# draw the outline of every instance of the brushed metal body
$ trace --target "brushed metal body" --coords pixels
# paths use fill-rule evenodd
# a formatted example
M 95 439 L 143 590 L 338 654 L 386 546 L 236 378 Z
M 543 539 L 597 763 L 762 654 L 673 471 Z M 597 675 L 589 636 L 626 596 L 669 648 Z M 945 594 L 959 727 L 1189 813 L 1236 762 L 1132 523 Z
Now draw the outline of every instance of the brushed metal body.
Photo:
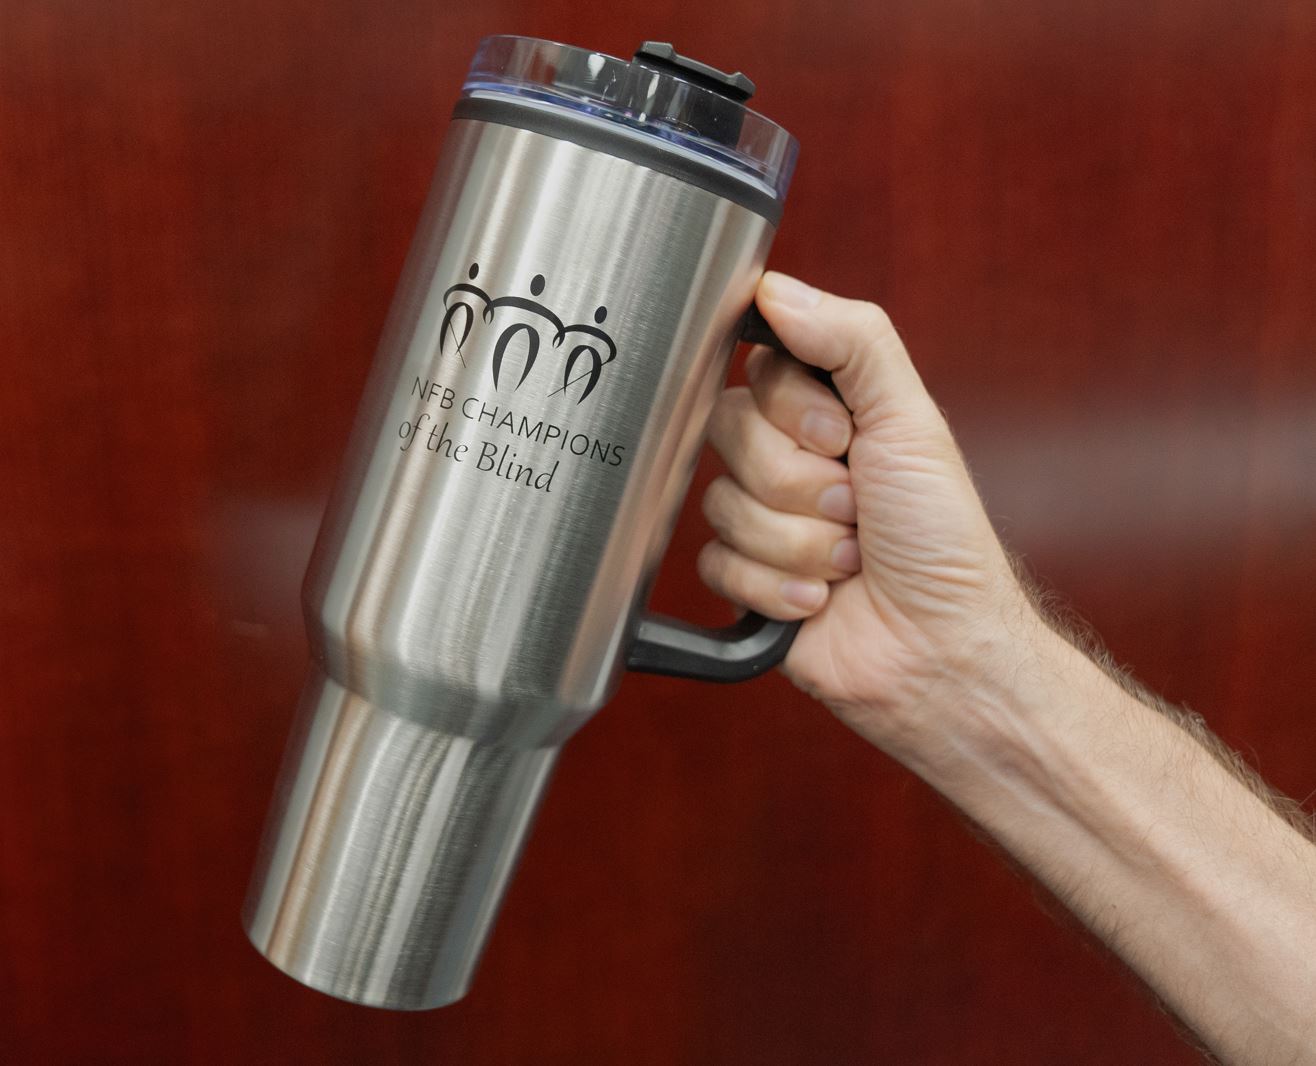
M 277 966 L 313 988 L 353 1001 L 405 1010 L 439 1006 L 464 994 L 560 746 L 612 693 L 655 566 L 665 547 L 743 316 L 767 256 L 774 229 L 762 216 L 679 179 L 566 141 L 504 125 L 459 119 L 452 124 L 307 575 L 304 603 L 313 661 L 243 919 L 252 942 Z M 600 305 L 617 352 L 584 400 L 580 383 L 558 392 L 570 341 L 553 346 L 553 327 L 542 329 L 537 361 L 523 380 L 525 332 L 506 354 L 497 389 L 490 376 L 494 340 L 511 324 L 542 325 L 544 317 L 508 303 L 476 319 L 461 352 L 440 331 L 452 285 L 472 281 L 492 297 L 536 298 L 567 323 L 592 323 Z M 623 449 L 617 464 L 517 435 L 460 409 L 468 398 L 581 435 Z M 475 464 L 486 442 L 508 445 L 535 476 L 514 482 Z M 447 421 L 447 439 L 469 447 L 460 459 L 428 449 L 430 430 Z M 533 486 L 557 462 L 546 490 Z

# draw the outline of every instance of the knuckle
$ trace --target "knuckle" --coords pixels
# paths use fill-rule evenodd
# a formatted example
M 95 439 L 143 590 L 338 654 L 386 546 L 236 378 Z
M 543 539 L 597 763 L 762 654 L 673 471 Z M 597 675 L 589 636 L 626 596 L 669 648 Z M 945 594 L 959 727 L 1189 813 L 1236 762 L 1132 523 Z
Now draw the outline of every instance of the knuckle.
M 753 395 L 763 416 L 771 423 L 777 424 L 783 413 L 791 408 L 799 387 L 798 366 L 793 358 L 774 352 L 765 360 L 763 368 L 753 386 Z
M 853 350 L 869 358 L 878 358 L 891 353 L 893 341 L 899 344 L 893 323 L 885 310 L 876 304 L 869 302 L 860 302 L 855 311 L 853 322 L 855 336 L 852 340 Z
M 764 504 L 780 509 L 785 507 L 791 502 L 797 491 L 798 479 L 789 462 L 783 461 L 763 463 L 758 470 L 757 496 Z
M 723 474 L 714 479 L 708 486 L 702 498 L 702 510 L 705 518 L 720 535 L 729 523 L 734 489 L 732 480 L 729 475 Z
M 751 389 L 758 381 L 762 373 L 772 359 L 772 349 L 765 345 L 759 344 L 752 347 L 745 359 L 745 368 L 746 376 L 751 384 Z
M 725 389 L 715 403 L 709 422 L 710 439 L 719 451 L 736 437 L 744 417 L 746 402 L 749 397 L 749 389 L 738 386 Z
M 702 581 L 716 592 L 723 591 L 725 575 L 727 567 L 727 549 L 720 541 L 715 540 L 707 542 L 699 553 L 696 562 L 697 573 Z
M 790 567 L 801 572 L 813 573 L 819 569 L 819 560 L 826 558 L 827 552 L 821 548 L 817 534 L 811 523 L 801 520 L 785 523 L 781 536 L 783 554 Z
M 765 389 L 769 391 L 778 386 L 789 363 L 788 357 L 779 351 L 769 349 L 764 356 L 760 365 L 756 383 Z
M 702 549 L 697 561 L 697 571 L 704 584 L 717 594 L 735 603 L 752 606 L 752 592 L 746 571 L 746 561 L 721 541 L 711 541 Z
M 887 312 L 880 306 L 869 301 L 860 301 L 857 310 L 857 322 L 869 336 L 884 335 L 893 330 L 893 325 Z

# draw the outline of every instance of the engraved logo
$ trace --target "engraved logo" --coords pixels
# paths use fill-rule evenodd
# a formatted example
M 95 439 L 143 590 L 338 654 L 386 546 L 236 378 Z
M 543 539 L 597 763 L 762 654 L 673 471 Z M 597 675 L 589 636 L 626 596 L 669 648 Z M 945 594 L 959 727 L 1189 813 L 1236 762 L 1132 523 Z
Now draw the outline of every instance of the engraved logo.
M 600 304 L 593 313 L 593 323 L 565 324 L 549 307 L 527 296 L 507 295 L 493 298 L 475 283 L 479 273 L 479 263 L 472 263 L 467 273 L 468 281 L 452 285 L 444 294 L 445 311 L 440 330 L 439 353 L 452 349 L 466 366 L 464 349 L 478 320 L 498 331 L 489 367 L 494 387 L 514 375 L 503 373 L 508 354 L 521 356 L 520 372 L 511 388 L 515 391 L 525 384 L 538 360 L 544 335 L 549 338 L 549 346 L 565 353 L 559 364 L 562 374 L 551 379 L 555 385 L 546 395 L 565 393 L 574 386 L 581 386 L 575 403 L 583 402 L 593 391 L 605 366 L 617 359 L 616 343 L 601 327 L 607 316 L 607 309 Z M 499 308 L 513 309 L 543 320 L 537 325 L 524 321 L 510 323 L 500 329 L 496 321 Z M 535 274 L 529 285 L 530 297 L 539 297 L 547 286 L 544 274 Z

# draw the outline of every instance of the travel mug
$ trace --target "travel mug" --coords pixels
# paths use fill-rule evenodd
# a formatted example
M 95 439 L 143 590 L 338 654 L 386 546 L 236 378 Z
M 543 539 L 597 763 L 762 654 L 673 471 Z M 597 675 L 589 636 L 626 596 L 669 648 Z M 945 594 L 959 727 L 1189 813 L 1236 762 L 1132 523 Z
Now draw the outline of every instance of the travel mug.
M 243 916 L 250 940 L 274 964 L 306 985 L 354 1002 L 403 1010 L 441 1006 L 464 995 L 562 743 L 609 698 L 625 668 L 715 680 L 751 678 L 781 661 L 798 626 L 750 615 L 725 630 L 709 630 L 644 612 L 649 583 L 664 550 L 737 339 L 772 340 L 750 305 L 779 220 L 798 145 L 783 129 L 744 106 L 754 85 L 648 42 L 629 61 L 542 40 L 503 36 L 481 42 L 455 111 L 309 567 L 302 595 L 312 662 Z

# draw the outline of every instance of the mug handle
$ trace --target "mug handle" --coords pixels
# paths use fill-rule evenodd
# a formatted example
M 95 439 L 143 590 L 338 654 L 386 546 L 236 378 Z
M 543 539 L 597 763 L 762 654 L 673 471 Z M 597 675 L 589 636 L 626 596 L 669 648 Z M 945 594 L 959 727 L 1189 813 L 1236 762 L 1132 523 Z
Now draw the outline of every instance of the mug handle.
M 658 614 L 641 614 L 627 657 L 626 668 L 631 671 L 725 683 L 749 680 L 769 671 L 784 659 L 803 621 L 781 622 L 751 611 L 729 626 L 713 629 Z M 753 344 L 763 344 L 790 355 L 753 303 L 744 319 L 738 340 Z M 810 373 L 839 396 L 829 373 L 809 366 Z

